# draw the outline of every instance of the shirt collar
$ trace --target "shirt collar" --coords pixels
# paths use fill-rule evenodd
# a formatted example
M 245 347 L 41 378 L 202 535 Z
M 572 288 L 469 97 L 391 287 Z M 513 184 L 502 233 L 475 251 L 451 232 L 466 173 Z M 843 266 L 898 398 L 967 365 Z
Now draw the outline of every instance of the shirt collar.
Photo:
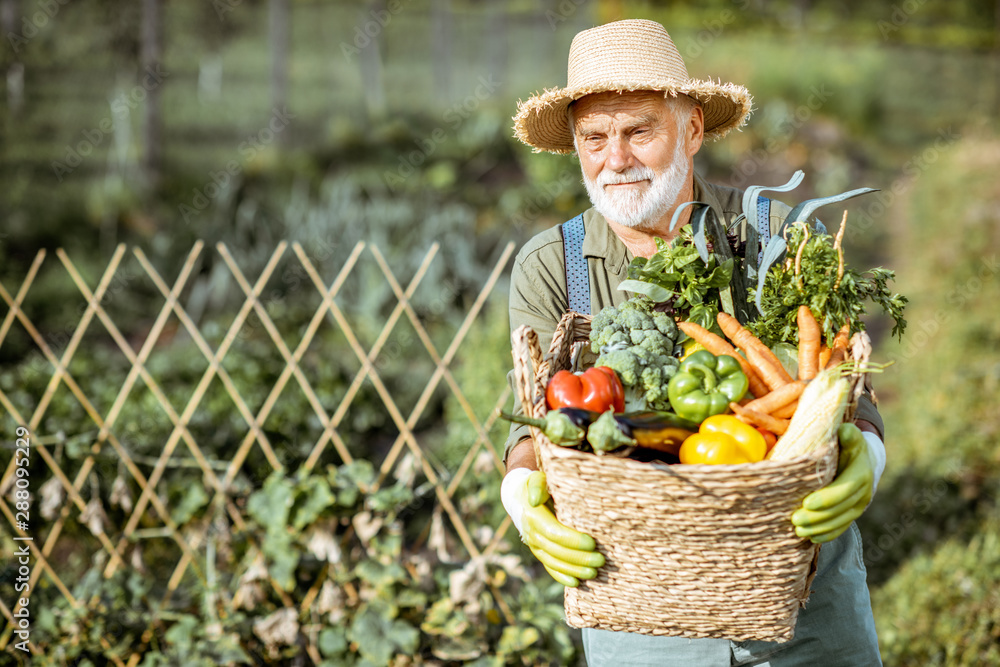
M 613 232 L 603 216 L 593 207 L 584 212 L 585 235 L 582 251 L 584 256 L 604 258 L 607 267 L 620 274 L 624 265 L 631 261 L 632 255 L 621 240 Z M 725 220 L 723 207 L 716 193 L 696 171 L 693 175 L 693 187 L 692 200 L 706 203 L 711 207 L 719 220 Z

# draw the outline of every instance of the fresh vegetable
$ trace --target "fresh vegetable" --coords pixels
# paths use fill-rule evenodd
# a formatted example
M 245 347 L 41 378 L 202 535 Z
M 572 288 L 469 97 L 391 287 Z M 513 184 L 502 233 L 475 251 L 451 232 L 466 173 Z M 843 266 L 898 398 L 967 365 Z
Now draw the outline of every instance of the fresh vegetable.
M 669 381 L 668 392 L 671 407 L 681 417 L 699 422 L 712 415 L 725 412 L 731 402 L 740 400 L 747 391 L 748 381 L 738 361 L 730 355 L 716 356 L 706 350 L 702 350 L 692 354 L 682 362 L 676 375 Z
M 748 360 L 768 387 L 772 390 L 792 381 L 792 379 L 774 353 L 747 329 L 741 325 L 736 318 L 721 311 L 717 318 L 720 327 L 732 343 L 744 351 Z
M 819 325 L 808 306 L 803 305 L 798 308 L 797 316 L 798 330 L 798 376 L 799 380 L 811 380 L 819 370 L 819 355 L 822 338 L 822 333 Z
M 756 430 L 764 437 L 766 444 L 767 452 L 771 452 L 770 451 L 776 443 L 778 437 L 772 432 L 757 425 Z
M 747 327 L 769 347 L 781 341 L 797 345 L 798 335 L 797 317 L 799 306 L 807 305 L 819 324 L 829 345 L 836 332 L 845 322 L 851 332 L 862 330 L 867 301 L 878 305 L 894 323 L 891 334 L 901 336 L 907 325 L 903 315 L 907 298 L 890 291 L 887 285 L 895 277 L 893 271 L 876 267 L 863 274 L 845 265 L 842 246 L 843 224 L 836 238 L 810 229 L 803 223 L 794 223 L 787 228 L 787 255 L 785 260 L 768 267 L 762 266 L 763 280 L 755 295 L 759 299 L 761 315 Z
M 554 444 L 565 446 L 576 446 L 582 443 L 586 435 L 586 430 L 600 413 L 580 408 L 570 408 L 566 407 L 548 411 L 544 418 L 534 418 L 523 415 L 516 415 L 500 411 L 500 416 L 510 421 L 537 427 Z
M 591 424 L 587 433 L 587 439 L 595 451 L 606 452 L 625 446 L 636 446 L 676 454 L 684 440 L 698 429 L 698 423 L 684 419 L 673 413 L 662 411 L 647 411 L 636 413 L 615 414 L 608 410 Z
M 769 454 L 770 459 L 783 460 L 812 454 L 826 446 L 835 433 L 842 420 L 847 407 L 850 382 L 835 369 L 822 370 L 808 384 L 799 399 L 799 405 L 786 430 Z
M 671 243 L 656 238 L 657 250 L 650 258 L 637 257 L 632 260 L 628 268 L 628 279 L 619 288 L 641 294 L 665 306 L 673 319 L 694 321 L 709 329 L 716 329 L 715 316 L 718 311 L 720 300 L 720 290 L 729 286 L 733 273 L 734 262 L 732 258 L 719 262 L 715 254 L 707 251 L 707 240 L 703 259 L 696 245 L 695 236 L 692 225 L 685 225 Z
M 731 403 L 730 407 L 740 420 L 756 427 L 763 427 L 770 431 L 779 435 L 785 433 L 788 427 L 788 419 L 780 419 L 756 410 L 749 409 L 736 403 Z
M 702 345 L 706 349 L 716 355 L 730 355 L 740 363 L 742 369 L 748 380 L 750 392 L 756 397 L 761 397 L 768 393 L 768 389 L 750 363 L 737 353 L 734 347 L 724 338 L 693 322 L 680 322 L 677 326 L 683 332 Z
M 834 338 L 831 347 L 831 354 L 824 368 L 831 368 L 837 366 L 845 360 L 846 356 L 847 348 L 849 341 L 849 334 L 848 325 L 845 324 L 837 333 Z
M 550 409 L 569 407 L 581 408 L 599 413 L 609 408 L 619 411 L 624 410 L 624 390 L 621 382 L 613 369 L 600 365 L 588 369 L 578 375 L 566 370 L 557 371 L 550 380 L 546 388 L 546 401 Z
M 766 453 L 767 445 L 765 438 L 756 428 L 741 421 L 732 415 L 719 414 L 709 417 L 702 422 L 699 428 L 699 433 L 723 433 L 735 439 L 747 455 L 752 461 L 759 461 L 763 459 Z
M 628 300 L 619 307 L 608 307 L 601 310 L 592 320 L 590 338 L 593 351 L 600 355 L 595 363 L 615 370 L 625 390 L 625 409 L 631 411 L 643 409 L 663 410 L 669 407 L 667 385 L 680 363 L 672 356 L 678 333 L 673 319 L 665 313 L 653 310 L 654 303 L 640 296 Z
M 757 398 L 744 404 L 743 407 L 750 410 L 754 410 L 766 414 L 772 414 L 777 410 L 797 400 L 805 388 L 806 382 L 799 380 L 787 384 L 771 392 L 760 398 Z
M 685 440 L 680 449 L 679 456 L 680 462 L 684 464 L 710 464 L 708 465 L 753 463 L 762 459 L 754 457 L 754 453 L 750 452 L 734 437 L 724 432 L 703 432 L 699 431 Z

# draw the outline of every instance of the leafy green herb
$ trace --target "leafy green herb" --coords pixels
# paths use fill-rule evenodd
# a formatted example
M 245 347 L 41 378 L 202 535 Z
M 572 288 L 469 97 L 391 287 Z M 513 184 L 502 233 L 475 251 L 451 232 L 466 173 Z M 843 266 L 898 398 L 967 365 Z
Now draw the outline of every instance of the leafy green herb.
M 808 230 L 804 223 L 797 223 L 789 227 L 787 237 L 788 253 L 784 262 L 775 264 L 766 273 L 759 294 L 750 294 L 759 297 L 762 315 L 748 325 L 749 329 L 769 347 L 782 342 L 793 344 L 798 343 L 797 312 L 799 305 L 806 304 L 820 322 L 828 345 L 842 325 L 849 322 L 852 333 L 866 328 L 862 318 L 866 311 L 865 302 L 870 301 L 881 307 L 882 311 L 894 320 L 893 334 L 901 337 L 906 325 L 903 313 L 907 298 L 888 289 L 888 282 L 894 279 L 894 271 L 876 267 L 863 274 L 845 265 L 841 245 L 843 227 L 836 239 L 826 234 Z
M 656 309 L 671 313 L 676 319 L 692 321 L 718 332 L 717 317 L 720 301 L 720 289 L 727 287 L 732 277 L 734 265 L 733 258 L 719 264 L 714 253 L 709 252 L 707 262 L 702 258 L 695 244 L 691 225 L 686 225 L 670 244 L 656 238 L 657 250 L 650 258 L 635 257 L 628 267 L 628 278 L 619 288 L 641 294 L 660 304 Z

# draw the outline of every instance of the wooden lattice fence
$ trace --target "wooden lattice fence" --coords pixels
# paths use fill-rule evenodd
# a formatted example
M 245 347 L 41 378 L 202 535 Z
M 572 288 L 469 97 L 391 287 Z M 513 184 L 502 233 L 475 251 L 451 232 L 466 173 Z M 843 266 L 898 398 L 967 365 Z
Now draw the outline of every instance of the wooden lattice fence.
M 378 474 L 369 490 L 376 490 L 405 458 L 433 486 L 433 500 L 468 561 L 491 557 L 508 536 L 507 521 L 486 541 L 475 539 L 455 497 L 463 481 L 485 461 L 498 478 L 503 474 L 497 443 L 490 440 L 496 410 L 511 398 L 506 387 L 498 387 L 494 405 L 477 413 L 451 370 L 458 352 L 508 265 L 514 244 L 504 247 L 448 346 L 442 350 L 434 342 L 411 299 L 439 251 L 434 243 L 405 288 L 377 247 L 359 242 L 327 284 L 301 245 L 280 243 L 255 281 L 246 275 L 223 243 L 216 250 L 241 291 L 242 303 L 218 344 L 213 346 L 181 302 L 204 248 L 200 241 L 191 251 L 171 286 L 139 247 L 131 252 L 164 301 L 140 345 L 120 330 L 103 303 L 128 250 L 119 245 L 96 285 L 91 287 L 65 251 L 57 249 L 56 256 L 87 304 L 62 349 L 56 349 L 29 317 L 30 292 L 47 255 L 40 250 L 16 291 L 0 283 L 0 296 L 7 308 L 0 325 L 0 351 L 14 328 L 20 326 L 45 358 L 50 376 L 33 409 L 27 412 L 0 387 L 4 447 L 0 456 L 0 509 L 3 540 L 27 555 L 26 590 L 54 587 L 74 609 L 90 603 L 74 596 L 59 543 L 68 522 L 90 527 L 99 554 L 105 577 L 132 566 L 132 548 L 145 540 L 166 539 L 176 545 L 177 562 L 169 572 L 157 608 L 166 609 L 186 577 L 210 584 L 214 578 L 214 543 L 202 532 L 185 530 L 175 522 L 159 487 L 169 467 L 181 456 L 191 462 L 191 484 L 201 484 L 236 532 L 247 535 L 252 549 L 263 536 L 247 531 L 247 507 L 234 496 L 234 481 L 254 449 L 276 471 L 305 476 L 323 461 L 350 464 L 357 459 L 342 434 L 345 416 L 365 383 L 376 392 L 398 433 L 381 460 L 371 461 Z M 343 285 L 366 252 L 378 266 L 397 302 L 367 350 L 336 298 Z M 259 320 L 284 368 L 257 408 L 252 408 L 223 363 L 251 313 Z M 405 317 L 434 365 L 415 404 L 408 412 L 400 407 L 379 371 L 379 358 L 395 326 Z M 298 342 L 289 346 L 264 304 L 261 295 L 280 262 L 296 262 L 321 300 Z M 110 407 L 102 410 L 71 371 L 73 356 L 87 354 L 80 341 L 96 319 L 131 366 Z M 269 415 L 290 382 L 298 386 L 323 430 L 296 471 L 285 470 L 267 427 Z M 442 386 L 457 403 L 478 435 L 456 467 L 448 469 L 428 454 L 427 446 L 415 427 Z M 303 359 L 323 321 L 334 323 L 360 366 L 341 399 L 331 406 L 314 387 Z M 177 408 L 147 366 L 167 337 L 164 332 L 183 331 L 208 363 L 183 405 Z M 204 443 L 189 426 L 211 384 L 220 382 L 245 426 L 245 434 L 227 461 L 208 455 Z M 123 442 L 118 421 L 124 409 L 143 386 L 169 421 L 170 431 L 157 457 L 140 460 Z M 88 439 L 85 454 L 68 467 L 54 453 L 56 434 L 43 430 L 47 413 L 67 391 L 82 405 L 97 434 Z M 110 525 L 97 496 L 86 497 L 85 486 L 99 458 L 112 456 L 127 473 L 126 480 L 139 490 L 123 524 Z M 36 619 L 39 612 L 18 595 L 5 596 L 0 601 L 5 626 L 0 635 L 0 657 L 21 641 L 22 618 Z M 270 591 L 291 614 L 304 617 L 323 589 L 322 575 L 300 596 L 269 576 Z M 150 618 L 142 640 L 115 655 L 116 636 L 99 637 L 115 665 L 138 665 L 163 619 Z M 45 482 L 56 486 L 63 503 L 50 521 L 38 519 L 38 490 Z M 507 622 L 514 622 L 504 594 L 493 580 L 486 585 Z M 316 664 L 321 660 L 313 634 L 306 633 L 305 650 Z M 29 446 L 19 454 L 12 443 L 23 433 Z M 18 490 L 26 486 L 31 498 L 19 505 Z M 30 637 L 26 646 L 37 654 L 41 649 Z M 13 574 L 26 572 L 14 563 Z

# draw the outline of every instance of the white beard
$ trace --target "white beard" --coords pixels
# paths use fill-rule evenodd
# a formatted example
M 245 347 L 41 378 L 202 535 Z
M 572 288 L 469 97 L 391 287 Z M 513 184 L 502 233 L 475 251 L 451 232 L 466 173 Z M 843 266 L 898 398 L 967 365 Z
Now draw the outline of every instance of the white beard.
M 676 203 L 687 180 L 689 166 L 683 141 L 678 140 L 675 153 L 669 167 L 658 175 L 649 167 L 634 167 L 618 173 L 605 168 L 593 181 L 584 174 L 584 184 L 594 207 L 608 220 L 633 229 L 648 231 L 654 229 L 657 224 Z M 650 186 L 643 192 L 632 189 L 622 192 L 608 193 L 604 185 L 635 182 L 649 179 Z

